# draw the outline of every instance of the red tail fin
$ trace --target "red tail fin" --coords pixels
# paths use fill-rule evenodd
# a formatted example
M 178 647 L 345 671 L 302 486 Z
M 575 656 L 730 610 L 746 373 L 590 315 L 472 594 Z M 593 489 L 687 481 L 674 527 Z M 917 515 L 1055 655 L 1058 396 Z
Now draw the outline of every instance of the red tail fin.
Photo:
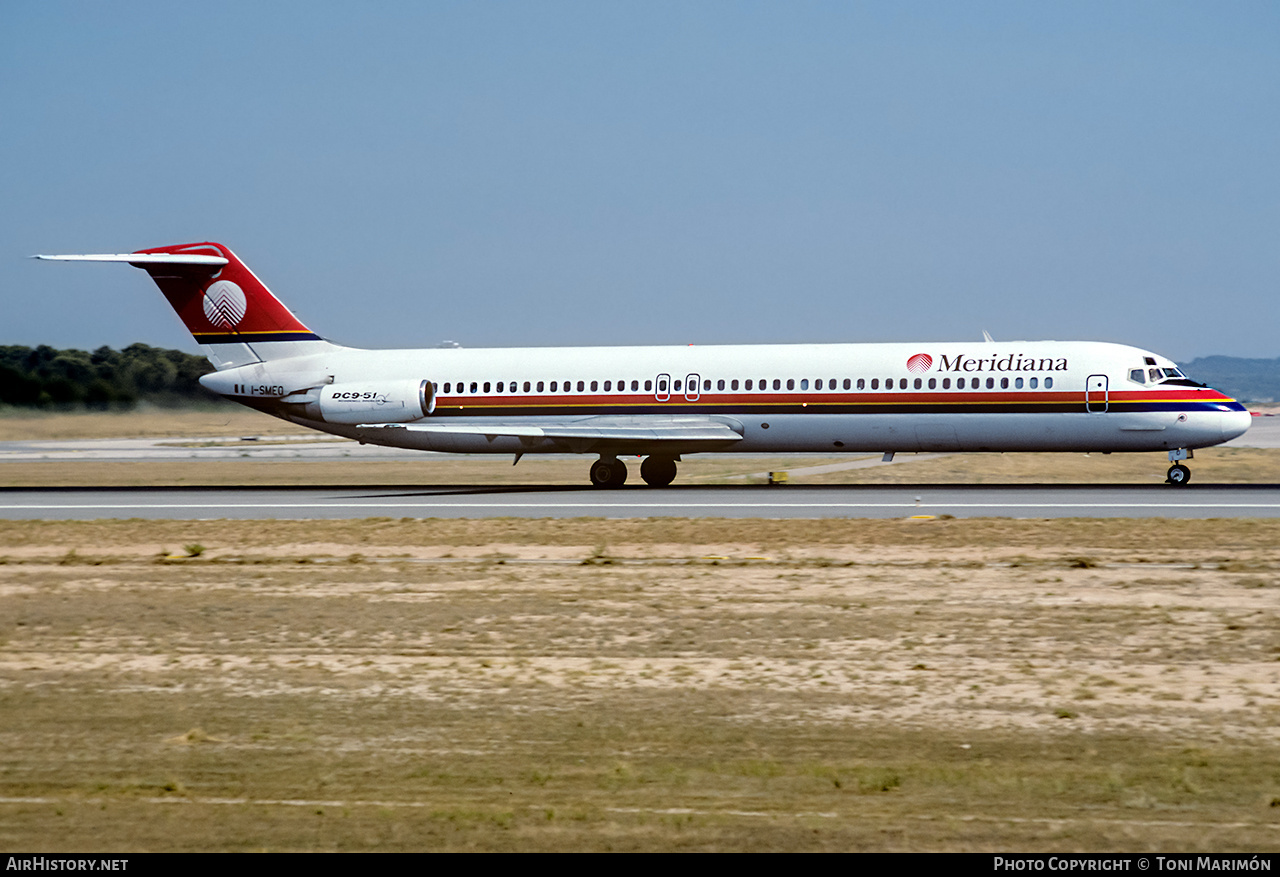
M 205 242 L 140 250 L 136 254 L 206 255 L 226 258 L 227 265 L 214 266 L 179 263 L 138 263 L 149 273 L 196 340 L 202 344 L 220 344 L 319 340 L 318 336 L 299 321 L 228 248 L 216 243 Z

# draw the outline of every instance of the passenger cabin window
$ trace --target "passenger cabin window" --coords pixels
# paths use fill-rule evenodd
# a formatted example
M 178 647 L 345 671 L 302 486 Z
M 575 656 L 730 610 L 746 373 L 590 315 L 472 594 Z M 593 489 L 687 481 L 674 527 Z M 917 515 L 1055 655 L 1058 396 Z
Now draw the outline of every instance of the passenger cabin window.
M 611 381 L 605 381 L 603 385 L 603 389 L 606 393 L 611 390 Z M 594 387 L 594 381 L 593 384 Z
M 851 387 L 851 379 L 847 378 L 843 380 L 843 388 L 848 391 Z M 862 382 L 860 378 L 859 383 L 859 389 L 862 389 Z
M 942 389 L 950 389 L 951 385 L 951 378 L 944 378 L 942 384 Z
M 823 379 L 816 379 L 814 385 L 815 390 L 823 390 Z
M 1032 389 L 1038 389 L 1038 378 L 1034 377 L 1030 377 L 1028 382 L 1029 388 Z
M 730 384 L 730 389 L 736 392 L 739 388 L 739 380 L 733 379 Z
M 879 379 L 871 379 L 871 390 L 875 390 L 879 389 Z
M 986 389 L 994 389 L 995 379 L 990 377 L 986 379 Z
M 584 381 L 577 381 L 577 392 L 583 392 L 585 388 Z
M 1052 377 L 1046 377 L 1044 380 L 1044 387 L 1047 389 L 1052 388 L 1054 384 L 1054 381 Z
M 1022 389 L 1024 382 L 1023 378 L 1017 377 L 1014 382 L 1015 389 Z
M 473 394 L 477 393 L 478 389 L 478 385 L 477 382 L 471 382 L 470 387 L 470 392 Z
M 931 390 L 936 389 L 937 383 L 936 378 L 930 378 L 928 381 L 928 388 Z
M 861 379 L 857 379 L 857 390 L 865 390 L 865 379 Z M 849 389 L 849 379 L 845 379 L 845 389 Z
M 916 378 L 914 381 L 914 388 L 918 390 L 922 388 L 922 379 Z
M 753 389 L 753 382 L 750 378 L 745 381 L 745 390 L 749 391 Z
M 650 380 L 646 380 L 644 385 L 645 391 L 651 391 L 652 387 L 652 383 Z
M 544 392 L 544 381 L 538 381 L 536 385 L 536 392 L 540 393 Z
M 781 383 L 780 379 L 774 379 L 771 387 L 775 390 L 781 389 Z

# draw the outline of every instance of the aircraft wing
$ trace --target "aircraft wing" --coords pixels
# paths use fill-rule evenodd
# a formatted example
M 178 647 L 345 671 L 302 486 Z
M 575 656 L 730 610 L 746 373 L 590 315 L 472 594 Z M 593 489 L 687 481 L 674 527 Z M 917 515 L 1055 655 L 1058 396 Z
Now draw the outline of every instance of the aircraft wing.
M 543 423 L 532 422 L 514 423 L 452 424 L 446 423 L 360 424 L 359 429 L 402 429 L 413 433 L 444 437 L 483 437 L 490 441 L 499 438 L 518 438 L 527 447 L 548 443 L 575 452 L 638 448 L 692 452 L 699 449 L 710 450 L 729 446 L 743 438 L 741 425 L 725 420 L 706 418 L 673 418 L 651 416 L 629 418 L 595 417 L 573 422 Z

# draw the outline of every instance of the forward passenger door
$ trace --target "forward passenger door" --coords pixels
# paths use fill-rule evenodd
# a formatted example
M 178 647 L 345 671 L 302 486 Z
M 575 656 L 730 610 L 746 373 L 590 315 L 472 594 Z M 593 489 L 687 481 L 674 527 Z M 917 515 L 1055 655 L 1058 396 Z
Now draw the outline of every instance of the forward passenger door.
M 1086 412 L 1091 413 L 1104 413 L 1108 411 L 1109 395 L 1109 387 L 1107 375 L 1096 375 L 1088 376 L 1086 383 Z

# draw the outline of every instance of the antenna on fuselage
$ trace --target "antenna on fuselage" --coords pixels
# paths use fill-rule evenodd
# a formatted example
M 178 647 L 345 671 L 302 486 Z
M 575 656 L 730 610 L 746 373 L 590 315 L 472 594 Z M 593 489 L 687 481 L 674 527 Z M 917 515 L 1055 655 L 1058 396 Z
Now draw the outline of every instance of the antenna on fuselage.
M 994 340 L 987 330 L 983 329 L 982 333 L 984 341 L 990 343 L 994 343 Z

